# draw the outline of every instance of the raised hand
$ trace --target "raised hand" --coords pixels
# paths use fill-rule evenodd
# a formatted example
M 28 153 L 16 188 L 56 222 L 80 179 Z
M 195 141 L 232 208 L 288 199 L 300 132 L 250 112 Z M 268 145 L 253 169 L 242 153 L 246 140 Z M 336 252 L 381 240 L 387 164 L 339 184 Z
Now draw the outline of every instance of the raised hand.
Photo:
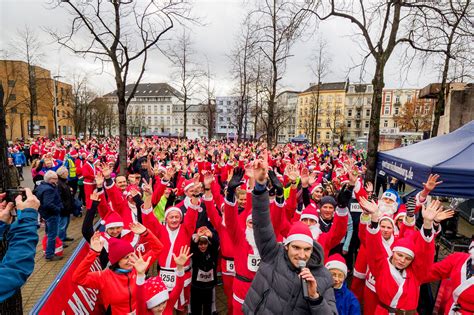
M 244 176 L 244 171 L 242 168 L 238 167 L 236 168 L 235 168 L 231 179 L 230 180 L 228 184 L 228 190 L 234 190 L 239 186 L 242 184 L 243 174 Z
M 142 225 L 142 224 L 138 222 L 133 222 L 135 223 L 130 223 L 130 225 L 129 226 L 131 231 L 136 234 L 141 234 L 147 231 L 146 227 Z
M 249 163 L 245 165 L 245 176 L 250 179 L 254 178 L 254 173 L 253 162 L 251 163 Z
M 305 188 L 309 186 L 309 170 L 305 167 L 304 166 L 301 172 L 301 183 L 303 188 Z
M 39 206 L 40 206 L 40 202 L 37 198 L 32 192 L 30 188 L 24 188 L 26 196 L 26 200 L 22 201 L 22 196 L 20 195 L 16 197 L 15 202 L 17 210 L 23 210 L 27 208 L 31 208 L 37 210 L 38 210 Z
M 366 192 L 370 195 L 371 194 L 374 192 L 374 188 L 372 182 L 368 181 L 367 183 L 366 181 L 365 188 Z
M 282 183 L 280 181 L 273 170 L 269 170 L 268 173 L 268 175 L 272 184 L 272 185 L 276 190 L 276 195 L 278 196 L 282 196 L 284 191 Z
M 318 175 L 314 172 L 313 172 L 309 175 L 309 179 L 308 182 L 309 186 L 311 186 L 316 182 Z
M 97 252 L 101 252 L 103 248 L 104 244 L 104 240 L 101 239 L 101 237 L 100 232 L 95 232 L 93 236 L 91 237 L 90 246 L 91 249 Z
M 102 171 L 102 175 L 103 175 L 105 179 L 109 179 L 111 177 L 112 169 L 106 164 L 104 164 L 101 169 Z
M 362 197 L 359 202 L 362 208 L 368 213 L 373 214 L 377 212 L 378 212 L 378 206 L 376 202 L 374 201 L 369 201 L 366 199 Z
M 434 220 L 436 223 L 440 223 L 440 222 L 451 218 L 454 216 L 455 212 L 453 209 L 447 209 L 440 212 L 435 216 Z
M 438 181 L 438 180 L 440 176 L 437 174 L 430 174 L 426 183 L 423 183 L 424 189 L 430 192 L 436 188 L 439 184 L 443 183 L 443 181 Z
M 90 195 L 90 199 L 93 201 L 100 201 L 100 197 L 98 193 L 97 194 L 97 190 L 94 190 L 92 194 Z
M 443 208 L 440 201 L 436 200 L 431 202 L 428 206 L 424 206 L 422 210 L 422 214 L 424 221 L 433 222 L 436 216 L 441 212 L 442 212 Z
M 214 177 L 212 173 L 208 171 L 204 171 L 203 174 L 204 178 L 203 179 L 203 183 L 205 188 L 210 188 L 212 184 L 213 180 L 214 182 Z
M 152 179 L 150 178 L 151 179 L 147 182 L 144 178 L 142 187 L 145 195 L 147 196 L 151 196 L 153 193 Z
M 133 266 L 135 269 L 138 275 L 145 275 L 146 270 L 147 270 L 150 263 L 152 257 L 151 256 L 146 260 L 144 260 L 142 255 L 140 251 L 137 251 L 139 255 L 133 254 L 135 259 L 134 260 Z
M 97 187 L 102 187 L 104 182 L 104 177 L 102 173 L 101 172 L 97 172 L 96 177 L 95 175 L 95 180 Z

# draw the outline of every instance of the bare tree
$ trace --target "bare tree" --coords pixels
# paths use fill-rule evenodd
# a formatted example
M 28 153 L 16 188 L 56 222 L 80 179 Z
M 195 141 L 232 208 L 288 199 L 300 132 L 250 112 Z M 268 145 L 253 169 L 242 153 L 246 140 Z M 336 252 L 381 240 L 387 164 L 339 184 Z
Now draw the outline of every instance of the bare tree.
M 166 53 L 166 54 L 173 64 L 175 70 L 173 77 L 179 87 L 180 94 L 175 96 L 183 103 L 183 116 L 184 120 L 183 125 L 183 136 L 186 137 L 187 131 L 187 113 L 193 102 L 189 102 L 199 89 L 199 81 L 204 75 L 203 71 L 199 69 L 198 65 L 195 60 L 195 53 L 190 35 L 184 29 L 181 35 L 176 42 L 171 45 Z
M 150 50 L 159 44 L 161 37 L 172 29 L 176 21 L 189 21 L 189 6 L 187 1 L 174 1 L 158 2 L 153 0 L 141 1 L 115 0 L 108 1 L 52 0 L 56 7 L 64 7 L 73 18 L 70 30 L 63 35 L 52 30 L 48 31 L 60 45 L 82 56 L 92 56 L 103 64 L 112 63 L 116 87 L 117 105 L 119 120 L 119 135 L 120 143 L 119 147 L 120 169 L 123 174 L 127 168 L 127 108 L 134 96 L 138 86 L 144 74 Z M 125 94 L 125 87 L 129 81 L 135 82 L 129 94 Z M 73 41 L 77 37 L 81 37 L 81 41 Z M 135 74 L 131 80 L 131 73 Z
M 269 71 L 269 75 L 265 81 L 267 97 L 266 105 L 263 109 L 264 114 L 262 118 L 266 127 L 267 144 L 272 147 L 276 142 L 277 132 L 276 128 L 278 124 L 277 122 L 276 97 L 278 93 L 278 83 L 281 79 L 285 71 L 286 61 L 291 57 L 290 50 L 295 41 L 301 36 L 306 16 L 305 11 L 301 11 L 306 4 L 299 2 L 284 0 L 267 0 L 260 3 L 256 9 L 250 15 L 257 25 L 257 30 L 259 39 L 257 44 L 259 49 L 262 53 L 265 61 L 268 65 Z
M 95 99 L 96 95 L 94 92 L 90 91 L 88 85 L 87 78 L 84 76 L 73 75 L 73 84 L 72 91 L 73 95 L 72 106 L 72 119 L 74 126 L 74 131 L 77 138 L 81 133 L 85 135 L 86 133 L 86 128 L 88 117 L 87 113 L 88 113 L 91 103 Z
M 207 62 L 207 70 L 205 74 L 204 74 L 207 80 L 205 81 L 206 83 L 203 87 L 204 91 L 205 89 L 206 98 L 201 105 L 200 111 L 202 114 L 200 121 L 200 125 L 206 128 L 207 132 L 207 137 L 209 141 L 214 138 L 215 125 L 216 121 L 216 106 L 215 91 L 214 87 L 211 83 L 213 76 L 210 67 L 208 59 Z
M 326 39 L 319 37 L 318 44 L 313 56 L 311 64 L 309 66 L 316 80 L 316 88 L 312 90 L 312 105 L 310 109 L 310 122 L 309 126 L 310 136 L 311 143 L 314 144 L 318 141 L 317 136 L 318 127 L 317 122 L 319 119 L 320 107 L 320 103 L 321 99 L 320 94 L 322 82 L 326 75 L 330 73 L 330 67 L 332 59 L 329 55 L 328 50 L 328 45 Z
M 474 17 L 474 6 L 472 0 L 448 0 L 448 1 L 418 4 L 404 4 L 411 9 L 410 23 L 407 26 L 407 36 L 398 41 L 408 43 L 410 48 L 422 54 L 419 55 L 423 65 L 432 64 L 439 64 L 440 68 L 441 85 L 438 93 L 437 98 L 431 135 L 433 137 L 437 136 L 440 118 L 444 111 L 446 97 L 449 92 L 448 88 L 451 65 L 454 64 L 455 69 L 460 68 L 461 72 L 460 77 L 463 78 L 467 72 L 472 72 L 473 69 L 472 56 L 474 37 L 472 21 Z M 459 76 L 453 73 L 453 81 Z

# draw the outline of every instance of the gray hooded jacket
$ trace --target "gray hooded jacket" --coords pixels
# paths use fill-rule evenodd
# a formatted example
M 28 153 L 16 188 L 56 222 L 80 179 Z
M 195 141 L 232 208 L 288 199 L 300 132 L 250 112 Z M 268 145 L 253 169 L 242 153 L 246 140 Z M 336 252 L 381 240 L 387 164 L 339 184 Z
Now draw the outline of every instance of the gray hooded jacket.
M 333 282 L 330 272 L 323 266 L 323 248 L 313 241 L 313 252 L 307 265 L 317 282 L 318 293 L 324 298 L 318 300 L 306 299 L 303 296 L 301 281 L 298 276 L 299 270 L 293 266 L 288 257 L 287 252 L 282 244 L 277 243 L 273 227 L 270 220 L 269 199 L 268 192 L 264 191 L 261 195 L 252 194 L 252 212 L 253 228 L 257 247 L 262 258 L 257 272 L 245 299 L 243 310 L 245 314 L 322 314 L 326 315 L 337 314 L 334 292 L 332 286 Z

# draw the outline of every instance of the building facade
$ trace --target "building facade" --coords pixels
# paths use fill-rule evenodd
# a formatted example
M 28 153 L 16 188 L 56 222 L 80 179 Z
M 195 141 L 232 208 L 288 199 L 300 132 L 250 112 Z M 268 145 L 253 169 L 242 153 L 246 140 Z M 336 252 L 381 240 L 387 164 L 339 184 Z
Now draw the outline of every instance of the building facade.
M 186 117 L 187 115 L 186 137 L 189 139 L 203 138 L 207 138 L 207 127 L 206 112 L 201 104 L 187 105 Z M 172 133 L 180 137 L 184 136 L 184 104 L 177 104 L 173 106 L 173 118 Z
M 309 88 L 298 95 L 297 110 L 297 131 L 298 135 L 305 135 L 310 142 L 327 143 L 338 143 L 345 133 L 344 118 L 344 111 L 347 82 L 334 82 L 330 83 L 313 84 Z
M 33 137 L 41 136 L 54 137 L 55 135 L 64 136 L 72 136 L 73 132 L 72 109 L 72 86 L 64 82 L 58 81 L 51 77 L 51 73 L 49 70 L 36 66 L 29 67 L 26 62 L 14 60 L 0 60 L 0 78 L 4 91 L 4 103 L 6 115 L 6 131 L 7 139 L 12 140 L 19 138 L 29 138 L 31 126 L 33 126 Z M 33 124 L 30 123 L 32 114 L 33 118 Z M 55 124 L 55 108 L 57 113 Z
M 237 136 L 237 114 L 241 105 L 242 107 L 240 97 L 236 96 L 218 96 L 216 99 L 216 138 L 233 138 Z M 253 129 L 254 125 L 251 116 L 251 104 L 247 104 L 247 113 L 244 117 L 242 132 L 242 138 L 250 138 L 253 134 Z
M 344 141 L 353 141 L 361 137 L 367 137 L 369 132 L 372 99 L 373 95 L 373 86 L 370 84 L 349 84 L 345 100 L 345 132 Z
M 298 94 L 301 92 L 295 91 L 284 91 L 277 96 L 276 100 L 277 106 L 283 108 L 283 112 L 287 115 L 284 125 L 280 129 L 278 133 L 277 140 L 278 143 L 285 143 L 290 142 L 292 138 L 296 137 L 297 125 L 297 116 Z

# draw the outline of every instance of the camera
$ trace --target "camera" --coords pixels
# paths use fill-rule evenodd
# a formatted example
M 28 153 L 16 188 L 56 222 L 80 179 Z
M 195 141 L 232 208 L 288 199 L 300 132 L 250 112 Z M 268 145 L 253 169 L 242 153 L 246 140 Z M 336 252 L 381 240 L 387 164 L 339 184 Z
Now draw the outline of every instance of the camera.
M 24 188 L 18 188 L 16 189 L 6 189 L 6 196 L 5 201 L 15 203 L 15 199 L 20 195 L 22 196 L 22 200 L 25 200 L 26 198 L 26 193 Z

